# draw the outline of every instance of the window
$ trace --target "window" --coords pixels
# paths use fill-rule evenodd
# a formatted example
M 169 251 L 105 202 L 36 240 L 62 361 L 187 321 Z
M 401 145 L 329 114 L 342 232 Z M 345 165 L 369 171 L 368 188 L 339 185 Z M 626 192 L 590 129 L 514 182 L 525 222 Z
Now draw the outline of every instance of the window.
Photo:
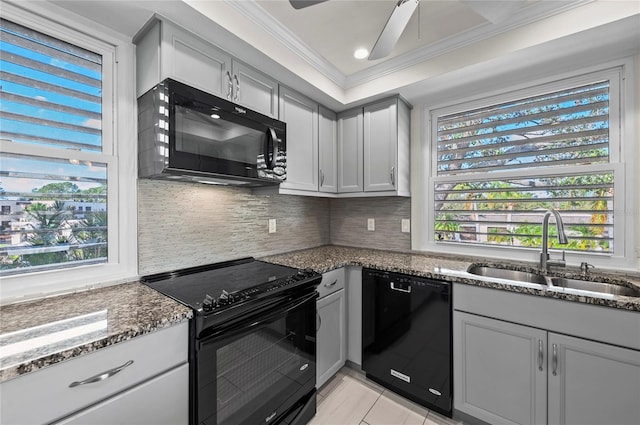
M 39 147 L 49 147 L 55 150 L 55 157 L 44 157 L 1 152 L 0 157 L 0 172 L 3 196 L 0 200 L 3 210 L 19 200 L 26 206 L 16 215 L 15 219 L 24 218 L 27 224 L 19 228 L 0 230 L 2 236 L 11 240 L 0 248 L 0 276 L 53 267 L 69 267 L 84 263 L 99 263 L 108 261 L 107 214 L 107 163 L 85 159 L 81 160 L 74 155 L 81 151 L 102 152 L 102 56 L 1 18 L 0 27 L 2 34 L 0 83 L 2 87 L 2 105 L 0 111 L 0 137 L 13 143 L 32 145 L 35 153 Z M 76 204 L 90 201 L 102 206 L 93 214 L 79 217 L 72 213 Z
M 549 246 L 580 254 L 624 255 L 625 245 L 620 237 L 624 216 L 615 212 L 624 210 L 624 173 L 620 162 L 621 68 L 539 86 L 481 101 L 431 111 L 432 169 L 429 183 L 432 196 L 430 228 L 431 243 L 443 246 L 509 247 L 514 249 L 537 248 L 541 247 L 542 219 L 547 209 L 554 208 L 562 215 L 569 244 L 561 245 L 550 236 Z M 550 226 L 551 234 L 555 234 L 555 226 Z
M 3 16 L 0 22 L 0 201 L 6 225 L 0 228 L 0 267 L 2 303 L 13 299 L 113 282 L 135 277 L 135 209 L 124 209 L 125 205 L 135 205 L 135 148 L 131 148 L 135 139 L 135 128 L 121 117 L 132 116 L 133 94 L 131 83 L 115 81 L 131 80 L 133 75 L 133 47 L 109 34 L 100 39 L 84 35 L 89 33 L 101 36 L 99 28 L 81 18 L 64 16 L 53 4 L 29 4 L 29 11 L 12 4 L 3 5 Z M 132 97 L 118 99 L 118 94 Z M 116 68 L 118 51 L 121 57 Z

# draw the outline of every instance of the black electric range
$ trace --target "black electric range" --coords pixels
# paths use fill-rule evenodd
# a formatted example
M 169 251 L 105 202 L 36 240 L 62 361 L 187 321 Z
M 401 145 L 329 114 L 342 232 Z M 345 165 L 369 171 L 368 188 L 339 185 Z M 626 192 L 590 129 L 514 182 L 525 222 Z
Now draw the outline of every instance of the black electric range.
M 302 270 L 264 262 L 250 258 L 242 259 L 145 276 L 140 280 L 145 284 L 193 309 L 194 317 L 190 324 L 189 355 L 190 385 L 190 424 L 227 425 L 243 423 L 304 424 L 315 414 L 316 310 L 315 303 L 318 295 L 315 289 L 322 276 L 310 269 Z

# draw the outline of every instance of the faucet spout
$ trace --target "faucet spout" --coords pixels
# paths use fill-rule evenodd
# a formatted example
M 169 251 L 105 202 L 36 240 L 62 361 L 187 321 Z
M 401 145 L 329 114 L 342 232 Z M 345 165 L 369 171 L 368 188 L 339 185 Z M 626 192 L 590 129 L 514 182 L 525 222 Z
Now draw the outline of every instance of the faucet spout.
M 561 244 L 568 244 L 568 239 L 564 230 L 564 224 L 560 213 L 552 208 L 547 210 L 544 216 L 542 226 L 542 245 L 540 255 L 540 268 L 544 271 L 548 271 L 551 265 L 559 265 L 564 266 L 564 258 L 560 261 L 556 260 L 552 261 L 549 259 L 548 246 L 548 236 L 549 220 L 552 214 L 554 216 L 558 237 L 558 242 Z

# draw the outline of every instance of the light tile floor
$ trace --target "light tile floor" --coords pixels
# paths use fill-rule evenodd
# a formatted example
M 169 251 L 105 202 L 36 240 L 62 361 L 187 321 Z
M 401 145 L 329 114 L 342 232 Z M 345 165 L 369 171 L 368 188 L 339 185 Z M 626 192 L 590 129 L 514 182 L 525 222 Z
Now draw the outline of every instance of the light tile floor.
M 318 394 L 316 415 L 308 425 L 463 425 L 462 423 L 443 416 L 405 399 L 388 390 L 374 382 L 367 380 L 364 374 L 348 367 L 343 367 L 336 375 L 321 388 Z

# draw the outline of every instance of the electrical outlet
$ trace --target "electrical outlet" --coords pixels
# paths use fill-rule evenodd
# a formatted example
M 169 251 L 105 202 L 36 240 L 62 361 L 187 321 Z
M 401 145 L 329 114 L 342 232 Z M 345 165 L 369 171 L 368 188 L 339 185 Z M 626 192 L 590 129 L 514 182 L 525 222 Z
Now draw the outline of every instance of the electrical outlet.
M 276 219 L 269 219 L 268 222 L 268 232 L 271 233 L 276 233 Z
M 409 233 L 410 231 L 410 219 L 402 219 L 401 222 L 401 232 L 405 233 Z
M 367 223 L 367 229 L 370 231 L 375 231 L 375 219 L 373 218 L 368 218 Z

